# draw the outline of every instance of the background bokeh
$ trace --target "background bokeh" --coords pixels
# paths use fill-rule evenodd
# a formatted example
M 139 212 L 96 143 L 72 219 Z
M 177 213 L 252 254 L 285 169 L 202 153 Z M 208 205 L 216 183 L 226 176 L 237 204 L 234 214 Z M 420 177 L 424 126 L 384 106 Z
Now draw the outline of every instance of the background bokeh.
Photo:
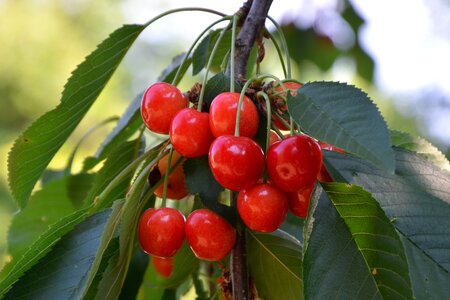
M 377 103 L 390 128 L 422 136 L 430 140 L 445 153 L 449 154 L 450 140 L 450 87 L 448 83 L 450 66 L 450 3 L 445 0 L 350 1 L 338 0 L 306 0 L 300 1 L 274 0 L 270 13 L 284 27 L 293 61 L 294 77 L 300 81 L 325 80 L 347 81 L 360 87 Z M 16 136 L 42 114 L 57 105 L 64 85 L 71 72 L 96 45 L 112 31 L 123 23 L 142 23 L 168 9 L 185 6 L 202 6 L 233 14 L 241 5 L 241 0 L 206 1 L 156 0 L 0 0 L 0 269 L 5 260 L 7 227 L 16 208 L 7 188 L 7 160 L 8 152 Z M 124 62 L 80 126 L 49 166 L 54 169 L 63 167 L 71 150 L 85 132 L 94 125 L 111 116 L 120 114 L 135 95 L 154 82 L 163 68 L 170 63 L 171 59 L 188 47 L 205 26 L 212 22 L 216 17 L 199 13 L 183 13 L 157 22 L 145 31 L 127 55 Z M 106 126 L 88 138 L 78 153 L 76 162 L 94 152 L 110 127 Z M 277 75 L 282 75 L 275 52 L 270 42 L 266 42 L 266 57 L 261 68 Z M 182 81 L 180 88 L 185 91 L 204 74 L 188 79 Z

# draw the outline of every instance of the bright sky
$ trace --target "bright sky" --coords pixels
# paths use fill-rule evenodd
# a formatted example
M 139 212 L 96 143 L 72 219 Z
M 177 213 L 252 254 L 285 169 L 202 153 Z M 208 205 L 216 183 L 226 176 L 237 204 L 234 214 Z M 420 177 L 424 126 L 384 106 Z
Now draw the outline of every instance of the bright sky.
M 375 77 L 375 82 L 379 89 L 385 93 L 401 99 L 399 105 L 414 112 L 413 107 L 417 107 L 413 96 L 422 90 L 441 91 L 446 97 L 446 109 L 434 112 L 428 125 L 431 134 L 450 145 L 450 130 L 442 130 L 450 127 L 450 88 L 448 81 L 450 69 L 450 5 L 444 3 L 445 0 L 382 0 L 378 1 L 360 0 L 352 0 L 353 5 L 367 22 L 361 34 L 362 41 L 368 51 L 377 62 Z M 232 13 L 245 1 L 239 0 L 208 1 L 204 0 L 152 0 L 151 4 L 146 0 L 127 0 L 124 5 L 125 12 L 130 22 L 143 22 L 156 15 L 169 9 L 190 6 L 205 7 L 218 10 L 225 13 Z M 339 0 L 274 0 L 269 14 L 280 22 L 284 20 L 295 20 L 300 25 L 306 26 L 311 24 L 316 16 L 328 8 L 337 7 Z M 217 18 L 200 13 L 195 14 L 185 13 L 171 18 L 164 26 L 164 35 L 154 34 L 161 31 L 156 28 L 146 37 L 152 42 L 156 43 L 174 39 L 185 40 L 188 45 L 206 25 Z M 329 31 L 333 34 L 333 15 L 327 17 Z

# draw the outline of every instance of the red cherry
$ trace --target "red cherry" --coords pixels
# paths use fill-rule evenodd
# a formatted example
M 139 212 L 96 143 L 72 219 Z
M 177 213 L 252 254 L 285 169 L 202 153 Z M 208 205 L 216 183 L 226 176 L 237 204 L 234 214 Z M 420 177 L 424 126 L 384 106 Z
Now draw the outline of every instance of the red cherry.
M 142 249 L 147 253 L 155 256 L 164 257 L 171 257 L 177 252 L 182 245 L 185 235 L 185 218 L 183 214 L 177 210 L 172 208 L 161 208 L 157 209 L 151 208 L 144 212 L 140 219 L 138 227 L 138 236 Z
M 285 191 L 290 192 L 294 192 L 309 185 L 313 184 L 320 170 L 322 161 L 322 153 L 319 144 L 311 138 L 305 135 L 300 135 L 287 138 L 272 145 L 269 149 L 267 155 L 267 169 L 270 177 L 276 186 Z
M 296 96 L 297 94 L 297 89 L 298 89 L 303 86 L 300 83 L 289 81 L 285 82 L 284 81 L 284 85 L 289 92 L 290 92 L 292 96 Z M 280 96 L 287 97 L 287 95 L 285 91 L 284 93 L 283 90 L 283 88 L 281 84 L 278 84 L 276 87 L 276 91 L 278 92 L 282 92 Z
M 215 97 L 210 106 L 210 127 L 213 134 L 216 138 L 223 135 L 233 135 L 235 131 L 236 115 L 240 94 L 238 93 L 224 92 Z M 259 119 L 257 110 L 255 105 L 248 97 L 244 96 L 241 110 L 239 130 L 240 130 L 240 135 L 252 138 L 257 134 Z
M 188 101 L 176 87 L 167 83 L 161 82 L 152 85 L 145 91 L 141 104 L 141 114 L 144 122 L 148 129 L 154 132 L 164 134 L 168 134 L 171 121 L 177 112 L 184 108 L 188 107 Z
M 271 145 L 281 140 L 279 136 L 273 131 L 271 129 L 270 134 L 269 145 Z
M 170 128 L 170 140 L 175 150 L 185 157 L 194 158 L 208 154 L 208 152 L 210 145 L 214 139 L 209 126 L 209 114 L 205 112 L 200 112 L 191 108 L 187 108 L 178 112 L 173 119 Z
M 217 137 L 211 145 L 209 152 L 209 162 L 210 168 L 216 180 L 225 188 L 235 191 L 239 191 L 246 187 L 255 183 L 262 175 L 264 164 L 264 154 L 260 146 L 254 141 L 247 137 L 237 137 L 229 135 Z
M 230 252 L 235 244 L 236 236 L 236 231 L 228 222 L 215 213 L 207 209 L 198 209 L 191 213 L 187 219 L 185 228 L 187 241 L 195 255 L 200 259 L 212 261 L 217 261 L 226 257 Z
M 151 261 L 154 267 L 158 274 L 160 274 L 162 277 L 169 278 L 173 271 L 173 257 L 163 257 L 151 256 Z
M 182 199 L 188 195 L 188 193 L 184 178 L 185 178 L 183 169 L 180 163 L 175 169 L 168 177 L 167 192 L 166 196 L 171 199 L 176 200 Z M 163 178 L 168 166 L 168 155 L 165 155 L 158 163 L 158 167 Z M 162 198 L 163 192 L 163 183 L 155 189 L 155 195 Z M 175 151 L 172 156 L 171 163 L 172 167 L 181 156 Z
M 322 141 L 319 141 L 319 144 L 321 148 L 322 149 L 330 151 L 333 151 L 341 153 L 345 153 L 345 151 L 344 150 L 340 148 L 327 143 Z
M 276 96 L 272 98 L 272 103 L 277 110 L 280 115 L 284 115 L 287 110 L 287 106 L 285 100 L 281 97 L 287 98 L 286 92 L 283 92 L 283 88 L 279 83 L 275 88 L 276 92 L 281 94 L 282 97 Z M 302 85 L 296 82 L 288 81 L 284 83 L 286 89 L 290 92 L 292 96 L 297 96 L 297 89 L 301 87 Z M 282 130 L 290 130 L 280 119 L 273 115 L 272 120 L 273 125 Z M 283 117 L 284 120 L 289 124 L 290 124 L 289 118 Z
M 243 222 L 252 230 L 260 232 L 271 232 L 276 230 L 283 222 L 286 216 L 288 209 L 288 195 L 271 184 L 264 183 L 252 186 L 239 192 L 237 202 L 239 214 Z
M 321 182 L 333 182 L 333 180 L 329 173 L 323 164 L 322 164 L 321 168 L 317 177 L 317 180 Z
M 289 194 L 289 208 L 292 213 L 296 216 L 301 218 L 305 218 L 307 216 L 310 199 L 313 190 L 315 185 L 315 183 L 311 185 L 295 192 Z

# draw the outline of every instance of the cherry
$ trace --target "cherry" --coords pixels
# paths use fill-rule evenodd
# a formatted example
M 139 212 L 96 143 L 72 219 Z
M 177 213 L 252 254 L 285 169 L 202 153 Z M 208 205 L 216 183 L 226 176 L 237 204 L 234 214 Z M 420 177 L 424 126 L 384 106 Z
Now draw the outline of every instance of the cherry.
M 162 134 L 169 134 L 169 127 L 172 120 L 176 113 L 182 109 L 188 107 L 188 101 L 176 87 L 167 83 L 162 82 L 158 82 L 149 87 L 144 94 L 141 104 L 141 114 L 144 122 L 147 128 L 154 132 Z
M 315 185 L 315 182 L 314 184 L 289 194 L 289 208 L 292 213 L 296 216 L 301 218 L 305 218 L 307 216 L 310 199 L 313 190 Z
M 285 218 L 288 210 L 288 195 L 271 184 L 264 183 L 258 184 L 238 192 L 237 205 L 239 214 L 243 222 L 252 230 L 260 232 L 271 232 L 276 230 L 281 225 Z
M 211 145 L 209 152 L 209 162 L 210 168 L 216 180 L 225 188 L 235 191 L 239 191 L 246 187 L 255 183 L 262 175 L 264 164 L 264 154 L 260 146 L 254 141 L 247 137 L 239 137 L 228 135 L 217 137 Z
M 317 177 L 317 179 L 321 182 L 333 182 L 333 180 L 329 173 L 323 164 L 322 165 L 320 171 Z M 325 142 L 320 141 L 319 144 L 321 148 L 329 151 L 333 151 L 341 153 L 345 153 L 346 152 L 342 149 L 335 146 L 329 144 Z
M 226 257 L 232 249 L 236 240 L 236 231 L 228 222 L 212 211 L 207 209 L 199 209 L 192 212 L 188 217 L 186 221 L 185 231 L 187 240 L 194 254 L 200 259 L 212 261 L 217 261 Z
M 271 129 L 270 134 L 269 145 L 271 145 L 281 140 L 279 136 L 273 131 Z
M 225 92 L 215 97 L 212 102 L 210 108 L 210 127 L 213 134 L 216 138 L 223 135 L 233 135 L 235 131 L 236 115 L 240 94 L 239 93 Z M 248 97 L 244 96 L 244 97 L 241 109 L 239 131 L 240 129 L 240 135 L 252 138 L 255 136 L 258 128 L 259 119 L 256 107 Z
M 139 220 L 138 229 L 138 237 L 142 248 L 145 252 L 154 256 L 165 257 L 171 257 L 177 252 L 182 245 L 185 235 L 185 218 L 183 214 L 174 208 L 150 208 L 145 211 Z
M 160 274 L 162 277 L 169 278 L 173 271 L 173 257 L 163 257 L 151 256 L 151 261 L 154 267 L 158 274 Z
M 313 184 L 320 170 L 322 161 L 322 153 L 319 144 L 314 140 L 308 136 L 304 135 L 300 135 L 287 138 L 270 146 L 267 155 L 267 169 L 270 177 L 276 186 L 285 191 L 290 192 L 294 192 L 307 186 Z
M 166 196 L 171 199 L 178 200 L 187 197 L 188 193 L 184 178 L 185 178 L 183 169 L 180 163 L 175 169 L 168 177 L 167 192 Z M 168 161 L 168 155 L 165 155 L 158 163 L 158 167 L 163 178 L 167 169 Z M 159 197 L 163 197 L 163 183 L 155 189 L 155 195 Z M 174 150 L 171 161 L 171 165 L 172 167 L 181 156 Z
M 281 93 L 281 98 L 280 96 L 276 96 L 272 98 L 272 102 L 278 113 L 279 113 L 282 117 L 287 110 L 287 106 L 285 100 L 282 98 L 286 98 L 287 96 L 286 92 L 283 91 L 283 87 L 279 84 L 275 88 L 275 92 Z M 288 89 L 292 96 L 297 96 L 297 89 L 301 87 L 302 85 L 296 82 L 288 81 L 283 83 L 287 89 Z M 274 114 L 272 117 L 272 122 L 275 126 L 281 130 L 289 130 L 289 128 L 277 117 Z M 283 117 L 283 118 L 289 125 L 290 121 L 289 118 Z
M 208 154 L 208 152 L 210 145 L 214 139 L 209 126 L 209 114 L 205 112 L 200 112 L 191 108 L 185 108 L 178 112 L 173 119 L 170 126 L 170 140 L 175 150 L 185 157 L 194 158 Z

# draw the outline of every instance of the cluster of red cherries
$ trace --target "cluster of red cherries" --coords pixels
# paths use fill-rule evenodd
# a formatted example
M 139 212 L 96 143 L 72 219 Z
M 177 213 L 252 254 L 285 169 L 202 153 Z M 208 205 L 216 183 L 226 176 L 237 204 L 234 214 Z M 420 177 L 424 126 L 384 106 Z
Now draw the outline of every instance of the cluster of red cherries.
M 141 105 L 141 114 L 146 127 L 154 132 L 169 135 L 174 151 L 171 165 L 180 158 L 194 158 L 208 155 L 209 166 L 216 180 L 225 188 L 238 193 L 237 206 L 240 217 L 247 227 L 257 232 L 273 232 L 283 223 L 289 209 L 295 215 L 302 218 L 306 217 L 310 197 L 315 185 L 316 179 L 321 176 L 322 162 L 321 145 L 314 139 L 306 135 L 289 136 L 282 140 L 275 133 L 271 131 L 271 144 L 265 156 L 263 150 L 253 139 L 257 133 L 259 122 L 258 110 L 250 98 L 245 95 L 241 105 L 239 127 L 239 136 L 235 136 L 236 118 L 240 93 L 225 92 L 217 95 L 211 103 L 209 113 L 190 108 L 188 99 L 174 86 L 160 81 L 149 87 L 143 97 Z M 175 208 L 151 208 L 144 212 L 139 223 L 138 235 L 143 250 L 154 257 L 155 268 L 165 269 L 164 274 L 170 275 L 167 268 L 163 268 L 181 247 L 185 238 L 196 256 L 202 260 L 216 261 L 225 258 L 233 247 L 236 239 L 236 231 L 227 221 L 209 209 L 199 209 L 192 212 L 186 220 L 183 214 Z M 188 194 L 184 181 L 183 168 L 180 166 L 175 168 L 168 178 L 166 194 L 169 199 L 182 199 Z M 286 95 L 279 85 L 271 97 L 272 104 L 285 110 L 285 102 L 276 95 Z M 159 161 L 158 167 L 162 175 L 169 169 L 167 156 Z M 302 86 L 294 82 L 286 82 L 285 87 L 294 90 Z M 280 119 L 272 118 L 273 124 L 283 130 L 286 119 L 282 124 Z M 160 198 L 163 193 L 163 184 L 154 191 Z M 326 143 L 322 146 L 331 150 Z

